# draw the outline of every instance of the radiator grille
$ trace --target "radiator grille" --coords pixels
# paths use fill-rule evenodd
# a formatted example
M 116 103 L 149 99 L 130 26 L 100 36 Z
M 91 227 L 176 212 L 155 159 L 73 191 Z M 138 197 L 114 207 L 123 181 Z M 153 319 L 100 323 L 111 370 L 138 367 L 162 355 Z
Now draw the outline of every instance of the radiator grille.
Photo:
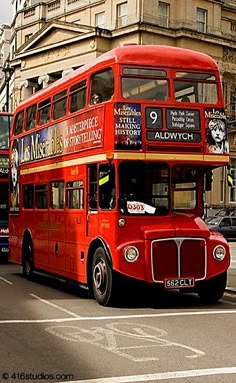
M 184 278 L 193 277 L 197 280 L 204 278 L 206 273 L 206 244 L 204 239 L 200 238 L 182 238 L 176 237 L 176 238 L 156 240 L 152 242 L 151 246 L 152 264 L 152 271 L 153 281 L 160 282 L 167 278 Z

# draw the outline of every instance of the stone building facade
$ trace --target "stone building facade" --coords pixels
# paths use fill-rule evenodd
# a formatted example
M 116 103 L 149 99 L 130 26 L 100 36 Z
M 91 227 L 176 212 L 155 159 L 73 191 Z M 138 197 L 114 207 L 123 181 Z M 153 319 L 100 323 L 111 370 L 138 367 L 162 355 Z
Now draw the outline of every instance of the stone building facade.
M 169 45 L 197 50 L 211 55 L 216 61 L 220 67 L 227 115 L 229 123 L 230 145 L 230 152 L 232 172 L 236 173 L 236 44 L 236 0 L 102 0 L 12 0 L 13 8 L 13 17 L 11 27 L 9 58 L 11 66 L 14 70 L 10 84 L 10 108 L 13 112 L 20 101 L 31 94 L 82 65 L 92 60 L 104 52 L 124 43 L 151 44 Z M 226 169 L 222 168 L 214 172 L 213 191 L 207 193 L 207 204 L 215 206 L 236 205 L 235 187 L 229 189 L 226 183 Z M 4 107 L 5 98 L 4 79 L 0 77 L 0 109 Z

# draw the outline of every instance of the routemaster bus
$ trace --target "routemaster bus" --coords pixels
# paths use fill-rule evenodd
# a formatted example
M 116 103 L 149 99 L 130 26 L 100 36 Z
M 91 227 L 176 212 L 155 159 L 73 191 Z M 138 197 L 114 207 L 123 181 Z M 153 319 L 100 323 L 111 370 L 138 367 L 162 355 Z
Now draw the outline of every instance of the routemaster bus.
M 194 51 L 167 46 L 150 45 L 126 45 L 110 51 L 22 101 L 15 111 L 11 139 L 11 156 L 10 257 L 11 261 L 22 265 L 23 274 L 29 278 L 35 272 L 43 272 L 75 281 L 82 285 L 87 286 L 100 305 L 110 305 L 122 285 L 121 280 L 138 281 L 165 289 L 176 289 L 197 294 L 203 303 L 214 303 L 221 298 L 225 290 L 230 259 L 228 243 L 221 234 L 210 231 L 202 219 L 204 207 L 204 192 L 210 189 L 213 169 L 229 165 L 229 150 L 227 138 L 226 122 L 219 71 L 215 61 L 207 55 Z
M 9 158 L 10 136 L 10 130 L 12 118 L 13 114 L 6 112 L 0 112 L 0 258 L 5 260 L 8 258 L 9 248 L 9 231 L 8 226 L 9 204 Z

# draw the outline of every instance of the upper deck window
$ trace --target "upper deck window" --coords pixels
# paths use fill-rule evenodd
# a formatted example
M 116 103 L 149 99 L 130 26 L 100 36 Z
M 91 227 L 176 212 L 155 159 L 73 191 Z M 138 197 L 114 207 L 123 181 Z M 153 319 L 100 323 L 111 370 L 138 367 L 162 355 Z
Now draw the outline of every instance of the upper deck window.
M 107 101 L 111 99 L 114 93 L 114 77 L 113 70 L 110 68 L 102 72 L 99 72 L 93 75 L 91 81 L 92 83 L 91 87 L 90 104 L 93 104 L 92 105 Z
M 57 94 L 53 97 L 53 105 L 54 103 L 53 112 L 53 120 L 58 119 L 62 117 L 66 114 L 67 92 L 66 90 L 63 91 Z
M 86 86 L 86 80 L 85 80 L 75 85 L 70 88 L 70 113 L 72 113 L 81 109 L 84 108 L 86 100 L 87 87 Z
M 36 104 L 32 106 L 27 109 L 26 126 L 26 130 L 30 130 L 30 129 L 34 128 L 34 127 L 36 123 L 36 111 L 37 107 Z
M 18 113 L 15 120 L 14 133 L 16 135 L 20 134 L 23 130 L 24 115 L 24 111 L 22 111 Z
M 217 86 L 216 79 L 215 75 L 210 73 L 183 72 L 176 72 L 176 79 L 174 82 L 175 98 L 177 102 L 182 102 L 204 103 L 209 104 L 216 104 L 218 100 Z
M 151 76 L 162 77 L 166 77 L 166 71 L 162 70 L 155 69 L 151 69 L 133 68 L 128 68 L 128 67 L 123 69 L 123 74 L 127 75 L 131 75 L 144 76 L 153 77 Z
M 39 119 L 38 124 L 40 125 L 47 124 L 45 123 L 49 122 L 50 116 L 50 99 L 47 99 L 40 103 L 38 107 L 39 113 Z
M 131 68 L 123 68 L 122 85 L 122 96 L 125 98 L 129 98 L 143 100 L 167 100 L 168 96 L 168 82 L 166 78 L 167 73 L 163 70 L 153 69 Z

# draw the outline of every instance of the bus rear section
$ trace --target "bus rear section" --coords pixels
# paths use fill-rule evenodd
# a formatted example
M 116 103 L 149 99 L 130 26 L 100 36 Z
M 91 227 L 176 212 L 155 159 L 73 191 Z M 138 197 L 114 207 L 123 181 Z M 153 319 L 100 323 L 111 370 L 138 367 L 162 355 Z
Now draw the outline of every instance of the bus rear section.
M 13 113 L 5 112 L 0 112 L 0 258 L 5 260 L 8 259 L 9 251 L 9 227 L 8 223 L 9 219 L 9 157 L 10 135 L 10 131 Z
M 0 255 L 1 259 L 5 260 L 8 259 L 9 249 L 9 229 L 8 225 L 9 211 L 9 207 L 8 209 L 9 203 L 8 204 L 9 196 L 9 182 L 8 180 L 4 182 L 0 182 L 0 187 L 1 191 L 0 196 Z M 9 170 L 5 167 L 5 171 Z M 1 173 L 1 169 L 0 167 L 0 171 Z

